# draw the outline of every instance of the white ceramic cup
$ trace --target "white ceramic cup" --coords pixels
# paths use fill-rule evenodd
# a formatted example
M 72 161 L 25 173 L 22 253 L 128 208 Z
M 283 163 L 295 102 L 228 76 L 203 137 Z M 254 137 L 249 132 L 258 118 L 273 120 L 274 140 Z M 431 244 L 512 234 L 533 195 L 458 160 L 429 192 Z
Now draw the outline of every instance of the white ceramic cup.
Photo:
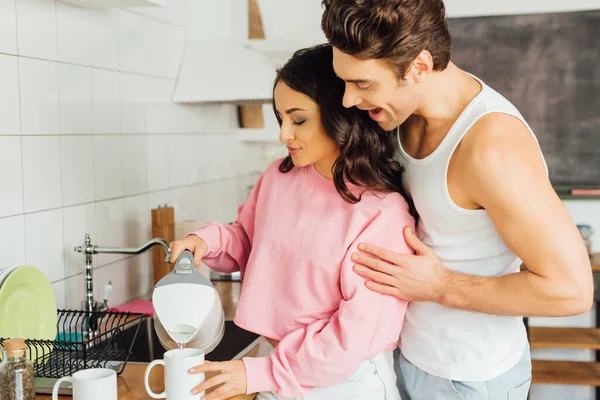
M 183 349 L 175 349 L 165 352 L 163 360 L 154 360 L 146 368 L 144 380 L 146 390 L 149 396 L 155 399 L 160 399 L 165 398 L 169 400 L 199 400 L 204 394 L 204 392 L 194 395 L 191 390 L 205 380 L 204 373 L 194 374 L 189 373 L 190 368 L 204 363 L 204 353 L 201 349 L 185 348 Z M 159 394 L 153 392 L 149 386 L 149 377 L 151 369 L 157 365 L 163 365 L 164 369 L 165 391 Z
M 52 395 L 52 400 L 58 400 L 58 393 L 61 383 L 67 381 L 72 383 L 73 400 L 117 400 L 117 384 L 116 373 L 114 370 L 105 368 L 96 368 L 83 370 L 76 372 L 71 376 L 61 378 L 54 384 Z

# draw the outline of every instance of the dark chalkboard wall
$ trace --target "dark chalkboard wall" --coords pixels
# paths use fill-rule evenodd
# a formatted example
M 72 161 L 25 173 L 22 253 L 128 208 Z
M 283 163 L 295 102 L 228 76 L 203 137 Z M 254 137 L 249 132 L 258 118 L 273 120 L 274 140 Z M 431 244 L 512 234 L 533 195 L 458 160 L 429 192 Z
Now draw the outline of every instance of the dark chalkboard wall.
M 483 79 L 486 83 L 509 99 L 521 112 L 536 134 L 549 167 L 551 180 L 554 186 L 600 186 L 600 11 L 528 15 L 461 18 L 450 19 L 449 24 L 453 39 L 452 59 L 461 68 Z

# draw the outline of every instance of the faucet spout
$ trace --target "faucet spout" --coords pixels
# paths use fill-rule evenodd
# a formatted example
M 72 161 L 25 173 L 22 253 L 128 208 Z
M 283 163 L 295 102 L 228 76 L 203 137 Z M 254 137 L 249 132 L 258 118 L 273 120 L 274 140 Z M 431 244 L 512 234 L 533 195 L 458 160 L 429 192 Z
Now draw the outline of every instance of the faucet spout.
M 103 247 L 93 246 L 93 254 L 107 253 L 114 254 L 139 254 L 144 252 L 150 248 L 157 245 L 162 246 L 166 252 L 166 256 L 165 261 L 170 263 L 171 259 L 171 252 L 169 243 L 165 240 L 161 238 L 153 238 L 146 243 L 141 246 L 137 248 L 125 248 Z

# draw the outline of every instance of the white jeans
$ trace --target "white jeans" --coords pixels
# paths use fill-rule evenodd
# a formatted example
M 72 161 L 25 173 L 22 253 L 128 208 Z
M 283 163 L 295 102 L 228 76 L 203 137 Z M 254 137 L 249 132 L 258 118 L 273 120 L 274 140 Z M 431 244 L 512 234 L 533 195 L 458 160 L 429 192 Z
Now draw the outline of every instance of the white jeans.
M 329 387 L 316 387 L 308 394 L 304 396 L 292 398 L 288 398 L 280 397 L 271 392 L 262 392 L 257 395 L 256 400 L 401 400 L 396 384 L 396 377 L 394 372 L 392 355 L 391 352 L 383 352 L 367 360 L 363 361 L 354 373 L 343 382 Z M 257 357 L 265 357 L 270 354 L 273 348 L 267 340 L 261 337 L 260 344 Z

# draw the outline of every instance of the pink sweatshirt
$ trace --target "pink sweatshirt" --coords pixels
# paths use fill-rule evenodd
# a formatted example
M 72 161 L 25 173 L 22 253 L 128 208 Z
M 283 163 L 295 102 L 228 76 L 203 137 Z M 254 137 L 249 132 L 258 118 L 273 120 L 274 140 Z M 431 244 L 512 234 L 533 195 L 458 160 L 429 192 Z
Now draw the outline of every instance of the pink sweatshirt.
M 203 261 L 212 269 L 223 272 L 242 271 L 243 287 L 234 321 L 240 327 L 280 342 L 269 357 L 243 358 L 247 375 L 247 393 L 271 391 L 286 397 L 298 396 L 308 393 L 312 387 L 333 385 L 342 382 L 353 373 L 361 362 L 382 352 L 396 347 L 403 322 L 407 302 L 372 292 L 365 285 L 365 280 L 354 272 L 351 256 L 360 242 L 369 242 L 400 253 L 411 253 L 402 235 L 403 226 L 415 224 L 404 199 L 399 193 L 365 193 L 358 204 L 345 202 L 337 192 L 332 181 L 319 174 L 313 166 L 296 168 L 285 174 L 278 171 L 281 159 L 273 164 L 262 174 L 246 202 L 239 207 L 235 224 L 208 224 L 195 233 L 208 243 L 208 251 Z

